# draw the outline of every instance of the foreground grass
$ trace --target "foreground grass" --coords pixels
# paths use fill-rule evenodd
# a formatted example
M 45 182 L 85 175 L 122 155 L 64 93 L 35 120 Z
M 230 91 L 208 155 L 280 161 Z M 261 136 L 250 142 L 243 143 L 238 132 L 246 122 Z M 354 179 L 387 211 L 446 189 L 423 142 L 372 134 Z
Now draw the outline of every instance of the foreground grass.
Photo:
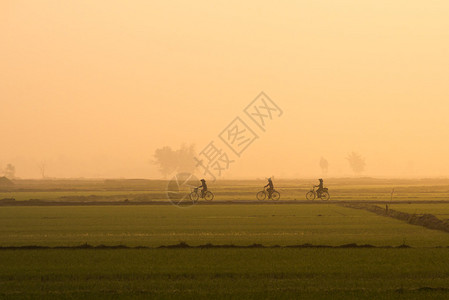
M 426 247 L 449 246 L 449 234 L 412 225 L 390 218 L 382 217 L 366 211 L 347 208 L 336 205 L 319 204 L 315 205 L 297 204 L 299 205 L 230 205 L 196 206 L 182 209 L 175 206 L 108 206 L 82 207 L 78 206 L 48 207 L 1 207 L 0 212 L 0 246 L 17 246 L 30 245 L 53 246 L 74 246 L 86 243 L 96 245 L 156 246 L 176 244 L 182 241 L 192 245 L 197 245 L 209 243 L 222 244 L 249 245 L 255 243 L 266 245 L 291 245 L 298 244 L 331 245 L 335 246 L 352 243 L 380 246 L 397 246 L 404 243 L 414 247 Z
M 413 299 L 448 298 L 449 274 L 449 249 L 280 249 L 174 249 L 116 250 L 0 250 L 2 265 L 0 269 L 0 299 L 50 299 L 147 298 L 180 299 L 279 298 L 292 299 L 296 298 L 325 299 Z

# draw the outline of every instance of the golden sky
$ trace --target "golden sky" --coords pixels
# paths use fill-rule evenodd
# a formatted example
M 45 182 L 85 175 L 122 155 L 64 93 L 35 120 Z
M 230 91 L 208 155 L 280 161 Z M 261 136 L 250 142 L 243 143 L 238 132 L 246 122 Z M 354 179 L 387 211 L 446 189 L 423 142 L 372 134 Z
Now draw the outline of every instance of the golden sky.
M 0 167 L 12 162 L 16 167 L 16 175 L 23 178 L 40 177 L 38 163 L 46 161 L 48 177 L 131 177 L 156 178 L 161 175 L 150 161 L 156 148 L 167 146 L 177 148 L 182 144 L 195 144 L 198 152 L 217 136 L 263 90 L 285 113 L 267 126 L 267 130 L 237 159 L 225 177 L 320 177 L 319 159 L 323 156 L 329 161 L 329 176 L 353 176 L 345 157 L 354 150 L 366 159 L 366 168 L 362 175 L 390 177 L 449 176 L 449 1 L 388 1 L 384 0 L 296 1 L 49 1 L 4 1 L 0 3 L 0 104 L 1 134 Z

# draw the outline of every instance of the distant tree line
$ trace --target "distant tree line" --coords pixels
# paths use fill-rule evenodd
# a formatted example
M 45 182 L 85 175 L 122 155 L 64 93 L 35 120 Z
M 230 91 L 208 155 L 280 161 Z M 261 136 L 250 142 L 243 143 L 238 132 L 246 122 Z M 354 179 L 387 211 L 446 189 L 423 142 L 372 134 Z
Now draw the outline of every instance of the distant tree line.
M 16 170 L 14 165 L 13 165 L 9 163 L 5 166 L 5 168 L 1 170 L 0 171 L 2 174 L 2 176 L 7 177 L 9 179 L 14 179 L 15 177 Z
M 351 152 L 346 158 L 348 162 L 350 167 L 354 173 L 354 175 L 359 176 L 362 174 L 365 169 L 366 163 L 365 164 L 365 159 L 359 154 L 355 152 Z M 321 157 L 319 164 L 323 176 L 325 176 L 328 174 L 329 164 L 327 160 L 323 157 Z
M 183 145 L 178 149 L 175 150 L 168 146 L 156 149 L 153 158 L 152 162 L 159 167 L 159 170 L 165 179 L 169 175 L 175 172 L 192 172 L 195 168 L 195 162 L 194 158 L 195 154 L 195 148 L 193 144 L 189 146 Z
M 192 172 L 195 168 L 195 148 L 193 144 L 189 146 L 184 144 L 179 149 L 174 149 L 170 146 L 166 146 L 156 149 L 153 156 L 152 162 L 159 167 L 159 171 L 165 178 L 169 175 L 176 172 Z M 364 158 L 359 153 L 352 151 L 354 152 L 349 153 L 346 159 L 355 176 L 359 176 L 364 172 L 366 164 Z M 329 163 L 327 159 L 321 156 L 319 164 L 323 176 L 327 176 L 329 169 Z M 45 168 L 45 164 L 41 165 L 42 176 L 44 177 Z

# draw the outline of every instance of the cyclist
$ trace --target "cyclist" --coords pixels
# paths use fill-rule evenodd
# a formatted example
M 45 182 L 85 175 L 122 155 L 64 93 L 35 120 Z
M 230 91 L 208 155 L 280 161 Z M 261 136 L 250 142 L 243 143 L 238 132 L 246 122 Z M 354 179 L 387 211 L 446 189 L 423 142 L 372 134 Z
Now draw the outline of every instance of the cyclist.
M 324 187 L 323 180 L 321 177 L 319 180 L 320 184 L 313 187 L 318 187 L 317 191 L 315 192 L 317 192 L 317 196 L 320 198 Z
M 201 185 L 197 188 L 202 188 L 201 195 L 202 198 L 204 198 L 205 193 L 208 189 L 207 190 L 207 185 L 205 179 L 201 179 Z
M 271 178 L 268 178 L 268 183 L 265 187 L 264 185 L 264 188 L 269 187 L 267 190 L 269 195 L 268 194 L 268 198 L 271 198 L 271 195 L 274 189 L 274 186 Z

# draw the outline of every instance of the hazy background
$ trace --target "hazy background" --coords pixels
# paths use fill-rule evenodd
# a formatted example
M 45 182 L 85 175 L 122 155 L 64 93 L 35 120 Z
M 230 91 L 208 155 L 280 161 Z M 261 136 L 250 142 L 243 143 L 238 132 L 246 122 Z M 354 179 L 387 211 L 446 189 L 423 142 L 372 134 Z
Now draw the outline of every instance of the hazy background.
M 151 1 L 3 1 L 0 5 L 0 113 L 1 126 L 0 169 L 10 162 L 16 169 L 16 176 L 24 178 L 41 177 L 40 165 L 44 163 L 48 177 L 130 177 L 157 178 L 161 176 L 151 160 L 156 149 L 165 146 L 177 147 L 194 144 L 199 151 L 220 133 L 260 91 L 264 91 L 284 110 L 284 115 L 270 124 L 269 128 L 234 164 L 225 177 L 312 177 L 321 175 L 319 160 L 323 155 L 329 162 L 328 176 L 354 176 L 345 157 L 354 150 L 366 159 L 366 167 L 362 175 L 392 177 L 449 176 L 449 54 L 449 1 L 358 1 Z

